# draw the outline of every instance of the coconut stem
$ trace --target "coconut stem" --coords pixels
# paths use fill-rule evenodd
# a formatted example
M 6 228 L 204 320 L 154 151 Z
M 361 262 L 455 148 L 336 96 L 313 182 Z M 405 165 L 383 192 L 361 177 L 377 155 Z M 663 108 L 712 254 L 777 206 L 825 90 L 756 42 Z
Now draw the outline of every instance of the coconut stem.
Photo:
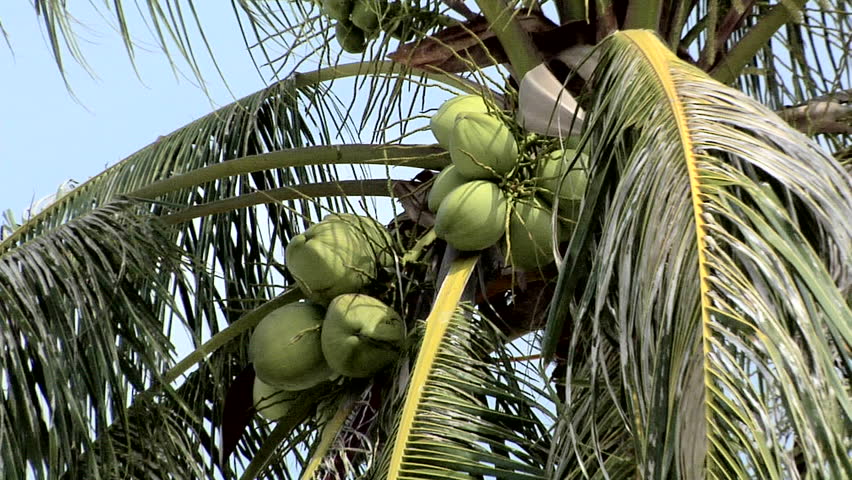
M 541 56 L 535 47 L 528 33 L 521 28 L 515 18 L 515 12 L 502 0 L 476 0 L 477 4 L 489 22 L 491 30 L 496 34 L 508 57 L 518 79 L 523 78 L 524 75 L 542 62 Z

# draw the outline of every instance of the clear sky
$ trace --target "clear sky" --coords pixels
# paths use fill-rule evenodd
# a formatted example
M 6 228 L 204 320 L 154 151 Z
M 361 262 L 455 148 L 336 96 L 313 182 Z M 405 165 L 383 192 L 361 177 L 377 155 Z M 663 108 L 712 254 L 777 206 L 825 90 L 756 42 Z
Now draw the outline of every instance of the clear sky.
M 0 21 L 8 34 L 11 49 L 0 40 L 0 204 L 0 212 L 12 209 L 17 220 L 32 202 L 54 193 L 59 185 L 70 179 L 82 182 L 156 139 L 233 100 L 263 88 L 265 83 L 249 58 L 229 2 L 196 2 L 218 62 L 228 79 L 229 92 L 208 60 L 203 69 L 211 96 L 200 89 L 192 75 L 176 75 L 161 50 L 152 42 L 146 26 L 137 18 L 130 17 L 131 28 L 140 42 L 136 60 L 139 76 L 135 72 L 117 31 L 86 2 L 72 2 L 81 46 L 94 77 L 68 57 L 66 71 L 73 95 L 66 88 L 48 45 L 42 19 L 38 18 L 30 2 L 12 0 L 0 5 Z M 135 13 L 135 4 L 124 3 L 128 13 Z M 187 73 L 186 65 L 178 64 Z

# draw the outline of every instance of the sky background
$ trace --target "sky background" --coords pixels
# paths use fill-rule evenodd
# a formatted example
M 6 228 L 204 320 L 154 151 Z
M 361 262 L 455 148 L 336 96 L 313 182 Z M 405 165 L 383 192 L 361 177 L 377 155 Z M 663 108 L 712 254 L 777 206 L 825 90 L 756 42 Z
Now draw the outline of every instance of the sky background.
M 139 17 L 129 17 L 129 24 L 138 44 L 135 72 L 112 18 L 100 16 L 87 2 L 75 2 L 73 13 L 81 47 L 92 73 L 88 73 L 70 57 L 66 57 L 66 73 L 71 92 L 66 87 L 49 47 L 42 21 L 28 1 L 15 0 L 0 5 L 0 21 L 8 36 L 10 47 L 0 42 L 0 214 L 11 208 L 18 221 L 31 203 L 51 194 L 66 180 L 84 181 L 164 135 L 219 107 L 264 87 L 265 83 L 250 59 L 229 2 L 201 2 L 199 13 L 209 37 L 217 61 L 228 78 L 227 89 L 209 60 L 202 65 L 204 79 L 208 82 L 209 95 L 202 90 L 184 65 L 178 64 L 185 74 L 176 73 Z M 133 13 L 134 4 L 126 4 L 127 13 Z

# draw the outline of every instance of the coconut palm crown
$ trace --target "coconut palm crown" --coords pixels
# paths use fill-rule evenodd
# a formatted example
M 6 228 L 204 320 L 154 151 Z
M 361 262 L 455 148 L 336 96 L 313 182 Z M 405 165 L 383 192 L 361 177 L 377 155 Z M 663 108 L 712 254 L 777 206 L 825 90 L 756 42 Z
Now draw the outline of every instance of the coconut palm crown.
M 234 2 L 249 54 L 272 80 L 268 86 L 159 139 L 67 193 L 20 225 L 4 225 L 0 239 L 0 478 L 72 478 L 633 479 L 852 479 L 852 119 L 850 57 L 852 14 L 844 0 L 775 2 L 694 0 L 557 0 L 553 2 L 362 0 L 351 2 Z M 258 414 L 248 345 L 255 326 L 270 313 L 305 298 L 287 264 L 289 241 L 323 220 L 357 241 L 326 237 L 319 255 L 358 259 L 359 292 L 392 309 L 393 337 L 373 319 L 338 328 L 391 363 L 376 374 L 351 378 L 337 373 L 287 399 L 275 421 Z M 433 228 L 441 209 L 427 206 L 435 176 L 452 162 L 451 153 L 469 156 L 504 210 L 489 247 L 459 248 Z M 436 144 L 428 124 L 445 100 L 464 94 L 477 95 L 477 125 L 497 125 L 516 162 L 498 172 L 461 146 Z M 199 51 L 212 56 L 193 2 L 146 0 L 146 17 L 168 58 L 200 76 Z M 65 1 L 36 1 L 60 71 L 68 60 L 84 62 Z M 117 20 L 131 58 L 136 47 L 121 2 L 102 7 L 106 18 Z M 545 205 L 552 219 L 528 231 L 516 205 Z M 562 162 L 561 179 L 539 179 L 535 162 L 544 157 Z M 514 268 L 511 252 L 540 237 L 525 268 Z M 453 216 L 473 209 L 452 186 Z M 494 139 L 471 130 L 478 151 L 490 151 Z M 370 227 L 352 213 L 377 219 L 382 229 Z M 464 126 L 454 116 L 441 135 Z M 523 233 L 502 234 L 511 223 Z M 336 269 L 356 267 L 340 259 Z

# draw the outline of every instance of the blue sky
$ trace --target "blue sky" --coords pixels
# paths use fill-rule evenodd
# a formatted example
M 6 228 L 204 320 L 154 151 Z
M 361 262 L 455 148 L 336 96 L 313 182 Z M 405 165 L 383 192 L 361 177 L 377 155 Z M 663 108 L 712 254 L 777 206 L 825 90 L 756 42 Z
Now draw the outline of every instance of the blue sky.
M 135 72 L 117 31 L 86 2 L 77 2 L 72 12 L 78 21 L 80 44 L 93 76 L 68 57 L 66 71 L 73 96 L 66 88 L 49 48 L 42 21 L 28 2 L 12 1 L 0 6 L 0 21 L 7 32 L 11 49 L 0 41 L 0 166 L 0 212 L 11 209 L 18 220 L 33 201 L 54 193 L 59 185 L 70 179 L 82 182 L 155 140 L 222 105 L 262 88 L 265 83 L 251 62 L 229 3 L 216 2 L 219 6 L 203 6 L 200 12 L 207 32 L 215 32 L 209 39 L 219 64 L 228 79 L 227 89 L 208 60 L 203 66 L 205 79 L 208 83 L 209 96 L 202 90 L 184 65 L 177 63 L 184 75 L 175 73 L 161 50 L 152 42 L 146 26 L 136 17 L 129 20 L 140 44 L 136 61 L 139 75 Z M 126 7 L 130 14 L 136 8 L 129 3 Z

